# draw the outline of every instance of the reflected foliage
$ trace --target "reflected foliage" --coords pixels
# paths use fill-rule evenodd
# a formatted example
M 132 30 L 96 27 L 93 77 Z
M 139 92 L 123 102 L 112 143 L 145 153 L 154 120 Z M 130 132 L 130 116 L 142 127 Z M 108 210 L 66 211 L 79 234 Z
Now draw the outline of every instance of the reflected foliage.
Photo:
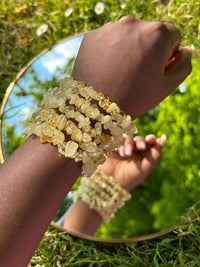
M 126 203 L 125 208 L 119 210 L 109 224 L 102 224 L 98 230 L 95 236 L 106 238 L 132 237 L 136 235 L 141 235 L 146 234 L 167 228 L 179 222 L 182 215 L 186 214 L 189 207 L 199 200 L 200 184 L 200 167 L 200 152 L 199 148 L 200 142 L 200 105 L 199 101 L 200 97 L 200 79 L 198 71 L 200 66 L 200 60 L 194 57 L 193 62 L 193 72 L 187 79 L 175 92 L 156 107 L 137 119 L 135 122 L 139 130 L 139 134 L 144 136 L 150 133 L 154 133 L 157 137 L 164 133 L 168 136 L 166 144 L 163 149 L 163 155 L 162 159 L 156 168 L 142 184 L 132 191 L 132 199 Z M 30 115 L 36 108 L 43 95 L 49 88 L 57 86 L 60 78 L 71 74 L 75 58 L 71 58 L 65 67 L 57 70 L 58 72 L 49 79 L 39 80 L 37 71 L 31 66 L 17 83 L 17 89 L 13 91 L 13 96 L 19 100 L 23 97 L 27 97 L 32 96 L 29 106 L 31 112 L 24 114 L 18 114 L 17 107 L 13 108 L 15 115 L 20 115 L 19 125 L 23 130 L 30 119 Z M 9 118 L 9 114 L 12 110 L 12 106 L 8 100 L 8 105 L 3 126 L 3 151 L 6 159 L 25 139 L 18 133 L 14 126 L 6 122 L 6 118 Z M 71 198 L 67 196 L 57 213 L 53 221 L 57 221 L 69 207 L 72 202 Z M 80 178 L 72 189 L 76 189 L 80 182 Z
M 8 158 L 13 152 L 14 151 L 23 143 L 25 139 L 21 136 L 18 136 L 14 134 L 14 126 L 12 125 L 6 125 L 4 128 L 3 136 L 4 142 L 3 147 L 7 148 L 5 149 L 4 150 L 4 158 Z
M 50 88 L 55 87 L 59 85 L 59 80 L 63 77 L 72 75 L 71 74 L 75 58 L 71 58 L 65 66 L 61 68 L 57 68 L 56 74 L 51 76 L 51 79 L 44 79 L 42 80 L 38 78 L 38 72 L 34 68 L 30 67 L 25 72 L 16 83 L 15 87 L 13 89 L 12 93 L 9 97 L 7 102 L 5 111 L 3 115 L 2 136 L 2 145 L 4 157 L 6 160 L 18 146 L 25 140 L 22 136 L 25 130 L 27 123 L 31 121 L 31 114 L 37 110 L 37 105 L 42 99 L 44 93 Z
M 200 91 L 200 78 L 199 74 L 200 64 L 200 60 L 194 57 L 193 62 L 193 71 L 183 84 L 170 96 L 155 108 L 151 110 L 136 120 L 135 123 L 139 131 L 139 135 L 146 135 L 153 132 L 157 137 L 164 133 L 168 136 L 163 151 L 162 159 L 155 169 L 143 183 L 132 192 L 133 197 L 130 201 L 126 203 L 126 209 L 120 209 L 109 225 L 103 224 L 97 231 L 96 236 L 109 237 L 119 237 L 118 232 L 124 237 L 130 237 L 141 234 L 149 233 L 170 227 L 180 222 L 182 216 L 187 214 L 190 207 L 199 200 L 200 188 Z

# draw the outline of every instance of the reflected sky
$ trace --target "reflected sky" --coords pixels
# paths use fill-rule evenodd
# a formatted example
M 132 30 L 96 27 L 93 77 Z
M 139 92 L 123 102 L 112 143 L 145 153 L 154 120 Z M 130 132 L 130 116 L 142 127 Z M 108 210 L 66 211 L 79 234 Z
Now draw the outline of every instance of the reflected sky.
M 84 35 L 82 34 L 69 39 L 63 41 L 55 45 L 50 49 L 46 52 L 37 58 L 20 78 L 17 82 L 12 91 L 9 97 L 5 107 L 5 111 L 3 120 L 2 131 L 2 144 L 4 144 L 4 138 L 8 138 L 7 137 L 4 131 L 4 125 L 15 125 L 14 134 L 17 135 L 22 135 L 25 130 L 25 125 L 23 126 L 20 122 L 26 121 L 30 116 L 37 108 L 37 104 L 35 100 L 35 94 L 39 93 L 40 88 L 34 88 L 34 96 L 30 92 L 30 87 L 34 82 L 35 76 L 42 83 L 46 81 L 51 81 L 53 76 L 57 78 L 57 82 L 62 78 L 67 75 L 63 71 L 68 64 L 69 60 L 76 57 L 82 40 Z M 19 95 L 22 94 L 20 90 L 23 90 L 23 95 Z M 4 145 L 3 150 L 4 152 Z
M 146 234 L 168 227 L 180 222 L 180 214 L 183 215 L 192 204 L 199 200 L 200 187 L 196 177 L 198 177 L 197 170 L 198 162 L 195 162 L 188 156 L 193 155 L 199 158 L 199 151 L 195 152 L 196 143 L 199 147 L 198 131 L 196 119 L 195 115 L 199 106 L 190 106 L 189 104 L 197 98 L 195 94 L 195 86 L 199 86 L 199 76 L 191 74 L 187 83 L 183 82 L 174 93 L 175 96 L 181 96 L 183 103 L 183 110 L 180 116 L 174 117 L 167 109 L 165 115 L 167 119 L 162 121 L 162 126 L 168 136 L 167 144 L 164 149 L 163 159 L 155 171 L 150 175 L 146 181 L 133 191 L 132 198 L 123 209 L 120 209 L 115 215 L 111 223 L 107 225 L 102 224 L 100 231 L 95 235 L 107 238 L 122 237 L 131 237 L 135 235 Z M 60 42 L 47 51 L 42 54 L 31 64 L 17 81 L 9 97 L 5 107 L 2 125 L 2 145 L 4 160 L 23 142 L 22 135 L 25 130 L 27 122 L 31 119 L 31 114 L 37 110 L 37 105 L 41 100 L 43 95 L 47 89 L 57 86 L 60 79 L 67 76 L 71 76 L 71 71 L 81 43 L 84 35 L 83 34 Z M 182 156 L 187 157 L 187 162 L 178 158 L 173 152 L 174 143 L 170 144 L 170 140 L 177 140 L 177 151 L 182 150 L 183 144 L 178 142 L 180 138 L 185 139 L 183 128 L 181 122 L 181 116 L 186 116 L 187 112 L 190 116 L 186 126 L 191 131 L 186 131 L 187 137 L 192 146 L 185 147 Z M 148 124 L 148 134 L 151 128 L 155 131 L 155 126 L 158 116 L 161 111 L 160 106 L 156 106 L 155 108 L 147 112 L 148 121 L 146 117 L 141 118 L 140 132 Z M 69 207 L 70 194 L 59 210 L 55 221 L 61 216 L 64 209 Z M 176 169 L 180 169 L 185 169 L 176 176 Z M 199 60 L 195 66 L 193 74 L 195 69 L 199 71 Z M 191 180 L 191 187 L 185 183 Z M 165 103 L 161 105 L 165 113 Z M 166 216 L 167 217 L 166 224 L 162 225 Z M 174 208 L 174 202 L 177 207 L 177 212 Z M 173 199 L 172 206 L 168 203 Z M 156 181 L 157 177 L 163 178 Z M 174 184 L 176 190 L 173 192 Z M 193 88 L 190 93 L 189 88 Z M 169 167 L 174 164 L 174 168 Z M 179 188 L 179 183 L 183 186 Z M 167 191 L 169 194 L 164 195 Z M 160 225 L 156 225 L 159 221 Z

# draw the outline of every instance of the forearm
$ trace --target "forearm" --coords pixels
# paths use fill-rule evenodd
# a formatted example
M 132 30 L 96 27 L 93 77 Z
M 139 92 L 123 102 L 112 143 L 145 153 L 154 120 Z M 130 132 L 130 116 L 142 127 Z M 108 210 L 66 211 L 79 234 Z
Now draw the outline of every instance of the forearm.
M 49 144 L 41 144 L 38 138 L 30 137 L 11 156 L 1 167 L 0 172 L 0 219 L 1 223 L 0 234 L 1 238 L 0 245 L 0 261 L 3 266 L 25 266 L 31 258 L 45 231 L 67 193 L 77 178 L 80 174 L 80 170 L 79 165 L 73 161 L 66 158 L 60 155 L 55 147 Z
M 70 208 L 67 213 L 63 224 L 63 227 L 71 231 L 88 235 L 94 235 L 94 234 L 102 222 L 102 219 L 100 215 L 96 211 L 92 209 L 85 203 L 80 199 L 78 199 Z

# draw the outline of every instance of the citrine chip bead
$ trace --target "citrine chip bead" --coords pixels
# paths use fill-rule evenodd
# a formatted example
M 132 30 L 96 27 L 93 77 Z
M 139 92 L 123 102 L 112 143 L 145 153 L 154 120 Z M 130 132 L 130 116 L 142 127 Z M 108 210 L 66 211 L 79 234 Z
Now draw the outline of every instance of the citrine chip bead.
M 68 141 L 66 144 L 65 149 L 65 156 L 68 157 L 73 157 L 75 154 L 78 148 L 78 144 L 76 142 L 72 141 Z

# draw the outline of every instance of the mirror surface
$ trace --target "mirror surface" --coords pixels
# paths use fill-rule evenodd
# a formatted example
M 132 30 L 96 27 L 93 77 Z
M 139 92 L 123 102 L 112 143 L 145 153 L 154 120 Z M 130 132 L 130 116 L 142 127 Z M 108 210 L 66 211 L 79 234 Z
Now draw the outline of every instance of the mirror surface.
M 183 219 L 183 216 L 187 217 L 190 207 L 199 201 L 200 185 L 199 165 L 200 153 L 199 148 L 200 144 L 199 121 L 200 107 L 199 103 L 200 91 L 199 69 L 200 63 L 199 58 L 193 58 L 193 71 L 189 78 L 167 99 L 157 107 L 151 110 L 135 121 L 140 135 L 145 135 L 151 133 L 158 135 L 166 133 L 168 137 L 165 147 L 163 149 L 163 156 L 161 161 L 145 181 L 132 191 L 132 199 L 126 203 L 124 207 L 117 212 L 109 224 L 102 224 L 96 233 L 95 237 L 108 238 L 128 238 L 147 234 L 160 231 L 175 225 Z M 50 88 L 57 86 L 60 79 L 71 74 L 74 62 L 82 40 L 83 35 L 79 35 L 62 41 L 40 55 L 34 60 L 28 66 L 19 76 L 14 84 L 9 87 L 11 91 L 5 104 L 1 128 L 1 141 L 3 157 L 6 160 L 12 152 L 24 141 L 23 135 L 26 125 L 30 120 L 32 113 L 37 110 L 37 105 L 41 100 L 44 93 Z M 54 219 L 54 223 L 58 221 L 70 206 L 73 203 L 69 192 Z M 74 186 L 71 190 L 75 190 L 78 186 L 80 178 Z

